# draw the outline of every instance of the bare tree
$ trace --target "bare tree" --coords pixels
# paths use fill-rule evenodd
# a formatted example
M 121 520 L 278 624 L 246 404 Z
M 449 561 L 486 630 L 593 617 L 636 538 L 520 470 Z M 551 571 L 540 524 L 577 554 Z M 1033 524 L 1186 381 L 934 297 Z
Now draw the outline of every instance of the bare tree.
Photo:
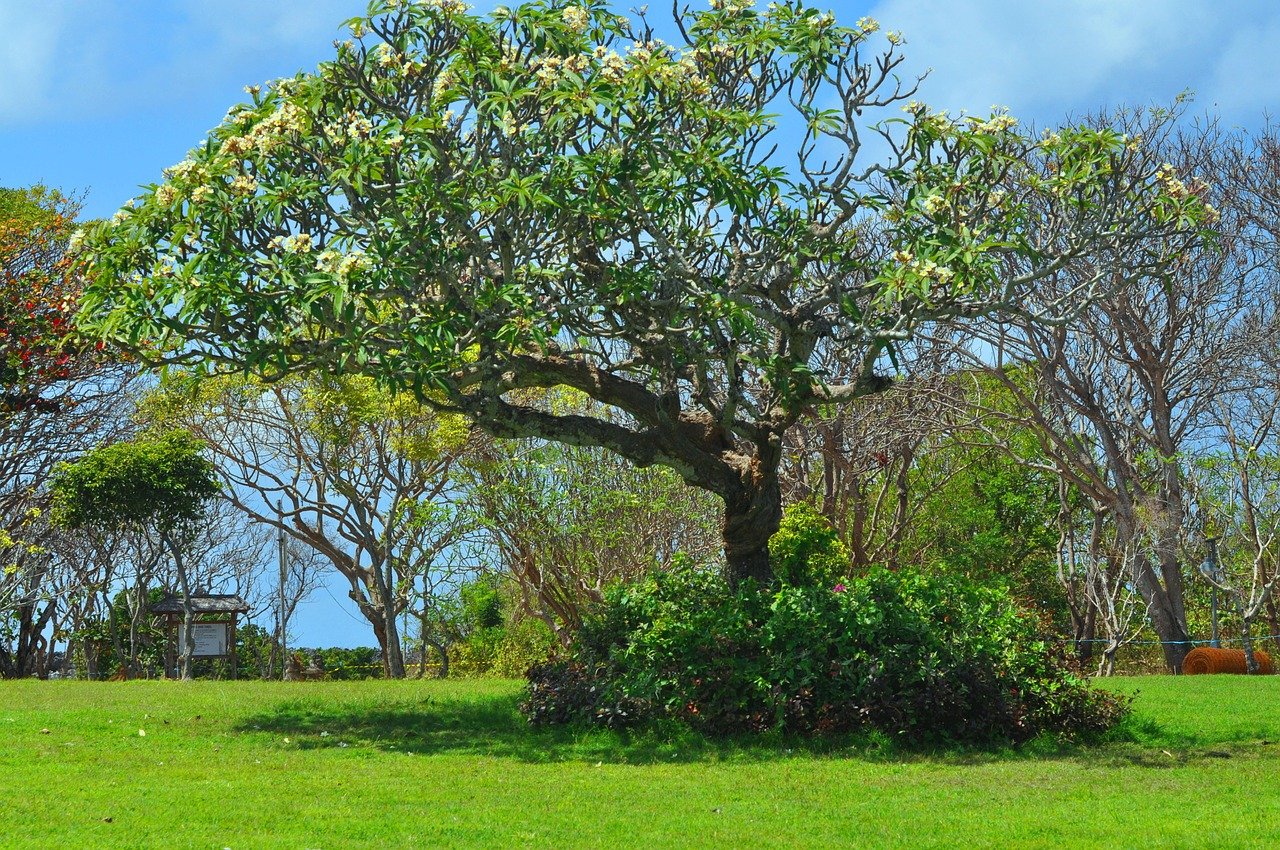
M 1219 399 L 1215 419 L 1221 438 L 1197 454 L 1188 477 L 1195 512 L 1199 513 L 1200 526 L 1209 537 L 1202 544 L 1211 551 L 1204 577 L 1233 600 L 1240 620 L 1241 637 L 1249 673 L 1257 673 L 1252 625 L 1260 617 L 1266 615 L 1272 635 L 1280 634 L 1280 620 L 1277 616 L 1275 593 L 1280 576 L 1280 397 L 1273 352 L 1267 352 L 1259 359 L 1265 375 L 1265 390 L 1233 399 Z
M 367 379 L 312 375 L 270 384 L 231 378 L 177 381 L 147 406 L 148 417 L 180 423 L 204 440 L 215 459 L 225 498 L 258 523 L 280 531 L 324 557 L 349 583 L 349 596 L 374 629 L 388 677 L 405 676 L 398 618 L 405 610 L 415 582 L 462 534 L 461 524 L 434 522 L 438 506 L 452 497 L 454 465 L 469 446 L 469 427 L 457 417 L 438 415 L 406 396 L 383 392 Z
M 1057 576 L 1065 591 L 1072 619 L 1076 657 L 1082 665 L 1092 658 L 1096 643 L 1103 643 L 1096 674 L 1107 677 L 1114 673 L 1117 653 L 1120 649 L 1136 640 L 1145 625 L 1147 607 L 1131 581 L 1137 541 L 1124 542 L 1117 540 L 1114 527 L 1108 523 L 1105 508 L 1095 503 L 1078 504 L 1066 482 L 1060 483 L 1059 542 L 1057 552 Z
M 907 358 L 912 370 L 888 389 L 844 406 L 819 407 L 788 432 L 781 474 L 785 502 L 806 501 L 817 505 L 850 548 L 852 569 L 863 569 L 872 564 L 919 563 L 926 555 L 919 549 L 904 551 L 913 541 L 907 533 L 938 487 L 960 469 L 941 470 L 928 486 L 918 486 L 919 460 L 941 443 L 955 440 L 969 414 L 962 401 L 963 385 L 948 376 L 950 345 L 916 343 Z M 835 375 L 843 367 L 834 356 L 827 368 Z
M 1086 307 L 1068 322 L 1054 326 L 1021 321 L 985 325 L 981 343 L 969 346 L 969 354 L 1021 402 L 1020 420 L 1036 430 L 1048 466 L 1104 511 L 1115 528 L 1119 550 L 1133 552 L 1130 579 L 1146 603 L 1152 623 L 1164 646 L 1167 666 L 1177 672 L 1189 645 L 1181 551 L 1186 493 L 1180 457 L 1204 432 L 1215 398 L 1248 390 L 1252 375 L 1237 366 L 1273 337 L 1273 307 L 1280 293 L 1274 276 L 1264 272 L 1250 222 L 1250 201 L 1225 178 L 1240 166 L 1241 142 L 1212 123 L 1178 131 L 1162 120 L 1128 116 L 1132 143 L 1157 160 L 1168 159 L 1184 177 L 1173 178 L 1174 169 L 1161 166 L 1163 178 L 1175 193 L 1197 193 L 1220 211 L 1215 238 L 1191 244 L 1161 239 L 1146 247 L 1151 255 L 1168 255 L 1166 272 L 1142 275 Z M 1064 266 L 1043 282 L 1051 299 L 1106 274 L 1121 275 L 1122 271 L 1079 260 Z
M 73 460 L 101 442 L 119 436 L 130 427 L 127 416 L 136 370 L 123 366 L 105 366 L 90 356 L 73 362 L 59 380 L 39 388 L 42 403 L 0 408 L 0 676 L 48 675 L 47 664 L 54 651 L 49 635 L 60 606 L 55 587 L 68 594 L 92 579 L 87 575 L 62 572 L 54 553 L 56 533 L 47 520 L 48 494 L 44 486 L 58 464 Z

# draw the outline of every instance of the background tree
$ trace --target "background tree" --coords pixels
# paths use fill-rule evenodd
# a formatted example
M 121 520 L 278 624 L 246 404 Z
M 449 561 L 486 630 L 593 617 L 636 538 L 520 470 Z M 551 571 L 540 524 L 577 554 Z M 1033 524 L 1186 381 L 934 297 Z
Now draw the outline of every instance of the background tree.
M 1131 553 L 1132 581 L 1143 597 L 1170 670 L 1178 670 L 1190 641 L 1184 597 L 1183 522 L 1186 500 L 1181 457 L 1199 440 L 1209 436 L 1209 419 L 1217 399 L 1249 393 L 1257 387 L 1257 371 L 1245 367 L 1256 351 L 1275 346 L 1277 276 L 1250 218 L 1255 201 L 1235 188 L 1232 175 L 1249 155 L 1236 140 L 1215 126 L 1178 130 L 1163 112 L 1129 116 L 1131 134 L 1155 155 L 1177 165 L 1162 165 L 1162 179 L 1174 194 L 1203 196 L 1215 221 L 1216 239 L 1183 247 L 1160 240 L 1150 251 L 1172 251 L 1173 261 L 1158 273 L 1139 275 L 1132 285 L 1105 295 L 1064 324 L 1050 327 L 1026 320 L 991 326 L 973 355 L 1020 402 L 1025 424 L 1039 432 L 1040 449 L 1048 464 L 1086 499 L 1100 506 L 1117 531 L 1117 551 Z M 1102 269 L 1090 263 L 1063 267 L 1041 285 L 1048 300 L 1087 284 Z M 1035 380 L 1025 380 L 1029 363 Z
M 83 592 L 80 572 L 57 557 L 57 535 L 47 520 L 47 481 L 53 468 L 126 429 L 132 371 L 125 365 L 100 357 L 94 346 L 81 346 L 69 341 L 80 288 L 65 253 L 79 208 L 75 201 L 55 191 L 39 187 L 22 190 L 0 189 L 0 676 L 47 675 L 62 629 L 57 627 L 63 601 Z
M 1202 576 L 1234 601 L 1249 673 L 1259 672 L 1255 657 L 1253 625 L 1260 617 L 1267 617 L 1272 637 L 1280 634 L 1274 596 L 1280 580 L 1280 400 L 1276 377 L 1276 350 L 1258 351 L 1261 390 L 1236 399 L 1219 399 L 1214 418 L 1222 438 L 1196 454 L 1188 471 L 1190 513 L 1186 537 L 1192 551 L 1204 551 L 1215 569 Z
M 184 559 L 185 548 L 207 513 L 209 504 L 219 491 L 211 463 L 203 456 L 201 444 L 185 432 L 174 431 L 154 439 L 141 439 L 108 445 L 97 449 L 72 464 L 61 467 L 52 486 L 54 522 L 70 530 L 131 528 L 158 536 L 171 557 L 182 595 L 184 640 L 180 658 L 182 678 L 189 680 L 194 649 L 193 612 L 190 602 L 193 584 Z
M 890 152 L 881 162 L 860 162 L 867 115 L 907 101 L 915 87 L 897 78 L 902 37 L 867 19 L 849 27 L 794 0 L 758 12 L 738 0 L 674 15 L 680 44 L 662 43 L 645 17 L 620 17 L 604 2 L 533 2 L 476 18 L 460 3 L 377 0 L 320 70 L 260 89 L 137 203 L 89 231 L 86 267 L 93 281 L 81 317 L 97 334 L 157 359 L 270 374 L 315 368 L 369 375 L 471 419 L 494 434 L 606 448 L 640 466 L 663 465 L 724 502 L 723 543 L 729 578 L 770 580 L 767 542 L 780 523 L 782 437 L 814 404 L 846 402 L 879 386 L 874 364 L 923 325 L 1001 313 L 1052 321 L 1083 300 L 1160 266 L 1201 214 L 1195 198 L 1168 192 L 1155 162 L 1115 131 L 1076 127 L 1034 139 L 1005 114 L 958 121 L 914 103 L 879 126 Z M 558 387 L 579 389 L 619 415 L 610 418 L 556 413 L 512 399 L 514 389 Z M 848 382 L 822 373 L 816 358 L 823 347 L 858 365 Z M 1080 269 L 1075 285 L 1048 301 L 1043 281 L 1068 266 Z
M 601 601 L 607 586 L 637 580 L 651 569 L 668 567 L 679 552 L 703 563 L 714 563 L 720 554 L 715 507 L 706 494 L 691 490 L 668 468 L 637 469 L 622 457 L 601 449 L 528 439 L 488 441 L 468 467 L 466 494 L 484 534 L 477 556 L 516 580 L 526 610 L 546 623 L 566 645 L 590 606 Z M 540 404 L 566 416 L 573 410 L 605 420 L 609 416 L 587 397 L 574 391 L 545 397 Z
M 368 378 L 312 375 L 266 384 L 253 379 L 177 376 L 145 405 L 144 415 L 149 421 L 185 427 L 205 442 L 214 458 L 224 497 L 256 522 L 277 530 L 320 554 L 349 583 L 349 596 L 373 627 L 389 677 L 405 676 L 399 619 L 439 558 L 468 532 L 468 519 L 452 505 L 455 465 L 468 449 L 470 428 L 459 416 L 437 414 L 408 394 L 381 390 Z

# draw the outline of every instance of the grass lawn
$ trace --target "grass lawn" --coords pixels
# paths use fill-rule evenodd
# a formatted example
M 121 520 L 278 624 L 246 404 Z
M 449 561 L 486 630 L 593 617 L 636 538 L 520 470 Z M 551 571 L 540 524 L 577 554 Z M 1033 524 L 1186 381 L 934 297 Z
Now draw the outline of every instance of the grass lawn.
M 519 683 L 491 681 L 322 683 L 0 682 L 0 847 L 103 847 L 309 848 L 474 846 L 603 847 L 977 846 L 1264 847 L 1280 845 L 1280 677 L 1151 677 L 1112 681 L 1107 687 L 1140 694 L 1125 741 L 1075 751 L 909 756 L 871 749 L 823 751 L 785 744 L 713 744 L 693 737 L 530 731 L 515 712 Z

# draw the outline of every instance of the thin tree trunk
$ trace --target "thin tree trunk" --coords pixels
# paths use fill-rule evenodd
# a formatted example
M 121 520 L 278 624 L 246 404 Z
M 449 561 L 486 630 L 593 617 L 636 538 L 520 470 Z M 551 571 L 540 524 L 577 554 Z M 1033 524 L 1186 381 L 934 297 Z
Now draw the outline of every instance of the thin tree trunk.
M 174 559 L 175 568 L 182 590 L 183 623 L 184 639 L 179 661 L 181 680 L 188 681 L 192 679 L 192 665 L 195 643 L 193 630 L 194 620 L 194 613 L 191 603 L 191 590 L 180 550 L 166 532 L 162 538 L 169 548 Z
M 1255 655 L 1254 644 L 1252 634 L 1252 626 L 1253 616 L 1248 615 L 1242 593 L 1237 593 L 1238 608 L 1241 618 L 1241 636 L 1246 665 L 1246 670 L 1249 675 L 1257 674 L 1260 668 Z

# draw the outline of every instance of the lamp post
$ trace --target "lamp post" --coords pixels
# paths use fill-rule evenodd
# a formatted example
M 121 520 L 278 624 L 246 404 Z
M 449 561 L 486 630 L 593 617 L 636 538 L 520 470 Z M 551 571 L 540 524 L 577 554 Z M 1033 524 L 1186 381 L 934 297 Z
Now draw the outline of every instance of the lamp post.
M 282 526 L 277 529 L 278 564 L 279 570 L 278 593 L 278 641 L 281 657 L 281 675 L 283 681 L 287 654 L 286 612 L 287 558 L 287 548 L 284 530 Z M 282 502 L 278 501 L 277 506 L 277 513 L 283 523 L 283 513 Z
M 1223 579 L 1218 562 L 1217 543 L 1219 538 L 1213 537 L 1205 537 L 1208 548 L 1205 562 L 1200 566 L 1200 571 L 1211 584 L 1211 647 L 1220 648 L 1218 605 L 1218 593 L 1219 585 Z

